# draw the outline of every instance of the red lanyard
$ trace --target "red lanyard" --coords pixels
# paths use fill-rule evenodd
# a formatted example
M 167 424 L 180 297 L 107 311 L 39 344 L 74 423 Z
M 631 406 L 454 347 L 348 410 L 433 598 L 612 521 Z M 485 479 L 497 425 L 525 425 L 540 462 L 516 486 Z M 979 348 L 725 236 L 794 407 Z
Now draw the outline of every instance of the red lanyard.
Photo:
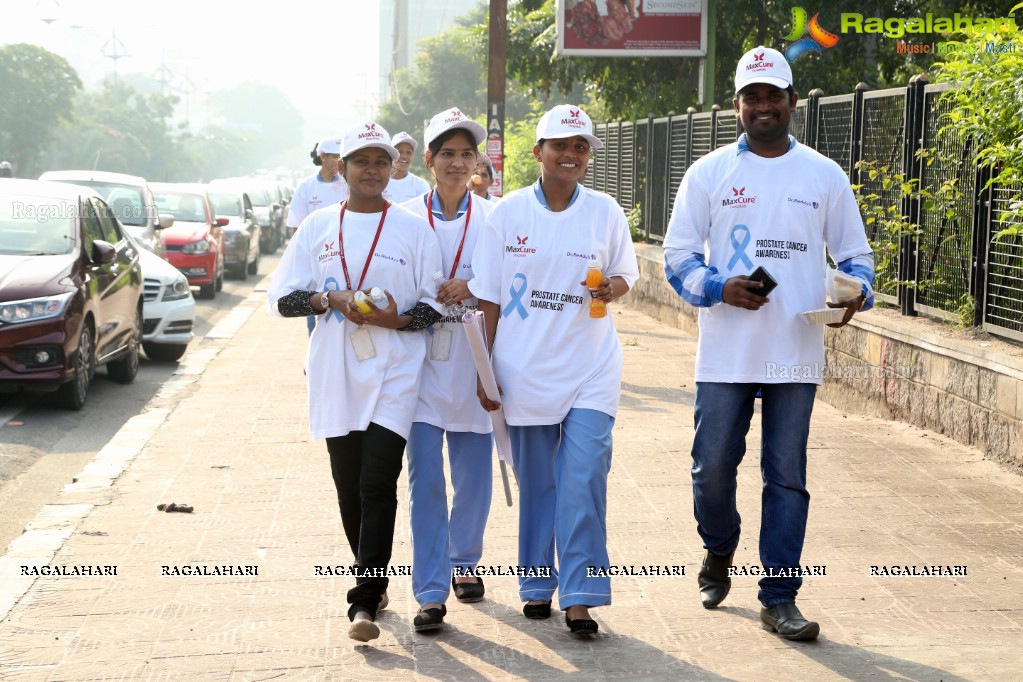
M 389 206 L 389 202 L 385 202 L 380 221 L 373 241 L 368 254 L 357 288 L 361 289 L 367 271 L 375 251 L 382 229 L 386 215 Z M 347 289 L 352 289 L 344 253 L 343 236 L 342 231 L 343 219 L 346 209 L 347 201 L 342 202 L 339 221 L 339 254 L 346 282 Z
M 471 193 L 466 192 L 469 194 L 468 206 L 465 215 L 465 219 L 463 231 L 460 243 L 456 253 L 454 262 L 448 280 L 453 279 L 457 270 L 459 264 L 465 241 L 471 215 L 472 201 Z M 431 228 L 436 232 L 432 207 L 432 201 L 435 191 L 431 189 L 427 199 L 427 214 Z

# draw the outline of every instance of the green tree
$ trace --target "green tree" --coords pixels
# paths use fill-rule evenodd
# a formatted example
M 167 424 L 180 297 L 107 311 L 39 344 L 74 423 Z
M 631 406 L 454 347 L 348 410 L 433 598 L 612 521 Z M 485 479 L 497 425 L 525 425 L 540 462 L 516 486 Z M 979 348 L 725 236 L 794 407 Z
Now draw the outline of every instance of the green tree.
M 207 104 L 217 119 L 215 126 L 245 140 L 236 160 L 249 172 L 267 165 L 268 159 L 281 152 L 289 152 L 297 147 L 306 147 L 302 137 L 303 117 L 285 93 L 275 86 L 252 82 L 244 82 L 230 89 L 214 93 L 207 99 Z
M 144 96 L 127 84 L 107 79 L 98 90 L 81 93 L 75 102 L 75 120 L 60 131 L 57 147 L 62 153 L 53 155 L 52 169 L 95 169 L 139 175 L 155 181 L 195 179 L 199 170 L 195 157 L 186 154 L 180 140 L 182 135 L 169 128 L 167 122 L 172 116 L 178 98 L 155 93 Z
M 61 124 L 71 119 L 73 98 L 82 85 L 76 71 L 61 57 L 35 45 L 15 44 L 0 47 L 0 156 L 14 164 L 16 174 L 23 177 L 35 177 L 41 169 L 42 156 L 53 140 L 53 136 Z

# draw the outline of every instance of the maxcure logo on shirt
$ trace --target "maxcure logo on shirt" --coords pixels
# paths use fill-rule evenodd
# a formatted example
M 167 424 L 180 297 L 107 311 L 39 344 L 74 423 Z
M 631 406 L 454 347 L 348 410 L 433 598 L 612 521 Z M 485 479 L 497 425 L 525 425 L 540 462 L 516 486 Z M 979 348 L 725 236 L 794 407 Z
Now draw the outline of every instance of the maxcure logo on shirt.
M 741 187 L 731 187 L 731 194 L 722 199 L 722 207 L 743 208 L 748 204 L 754 204 L 756 200 L 756 196 L 746 196 L 746 186 Z
M 318 260 L 321 263 L 326 262 L 332 258 L 340 256 L 340 250 L 335 247 L 336 241 L 324 242 L 323 247 L 324 247 L 323 252 L 319 253 Z
M 506 252 L 520 257 L 529 254 L 534 254 L 538 251 L 536 248 L 528 246 L 528 236 L 516 236 L 517 244 L 513 245 L 506 245 Z

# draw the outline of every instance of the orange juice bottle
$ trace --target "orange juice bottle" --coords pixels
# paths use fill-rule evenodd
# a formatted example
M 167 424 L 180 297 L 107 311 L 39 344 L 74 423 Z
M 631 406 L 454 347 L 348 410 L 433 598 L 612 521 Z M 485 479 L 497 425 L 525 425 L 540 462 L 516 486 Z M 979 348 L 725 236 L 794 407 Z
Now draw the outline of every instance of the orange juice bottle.
M 601 271 L 599 262 L 595 261 L 589 261 L 586 279 L 586 284 L 590 292 L 591 297 L 590 302 L 590 316 L 594 318 L 601 318 L 607 316 L 607 310 L 606 303 L 602 300 L 594 298 L 594 292 L 600 288 L 600 284 L 604 280 L 604 276 Z

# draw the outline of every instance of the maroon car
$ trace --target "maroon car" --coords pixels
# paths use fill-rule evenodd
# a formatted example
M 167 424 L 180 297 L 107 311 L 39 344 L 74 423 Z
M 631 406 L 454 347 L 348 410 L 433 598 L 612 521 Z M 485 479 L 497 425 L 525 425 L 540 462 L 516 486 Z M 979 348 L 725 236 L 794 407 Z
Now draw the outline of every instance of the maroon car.
M 57 404 L 75 411 L 83 406 L 96 368 L 106 364 L 108 376 L 116 382 L 131 383 L 137 374 L 143 330 L 143 281 L 136 244 L 124 236 L 122 227 L 100 195 L 88 187 L 32 180 L 5 180 L 0 183 L 0 391 L 54 391 Z

